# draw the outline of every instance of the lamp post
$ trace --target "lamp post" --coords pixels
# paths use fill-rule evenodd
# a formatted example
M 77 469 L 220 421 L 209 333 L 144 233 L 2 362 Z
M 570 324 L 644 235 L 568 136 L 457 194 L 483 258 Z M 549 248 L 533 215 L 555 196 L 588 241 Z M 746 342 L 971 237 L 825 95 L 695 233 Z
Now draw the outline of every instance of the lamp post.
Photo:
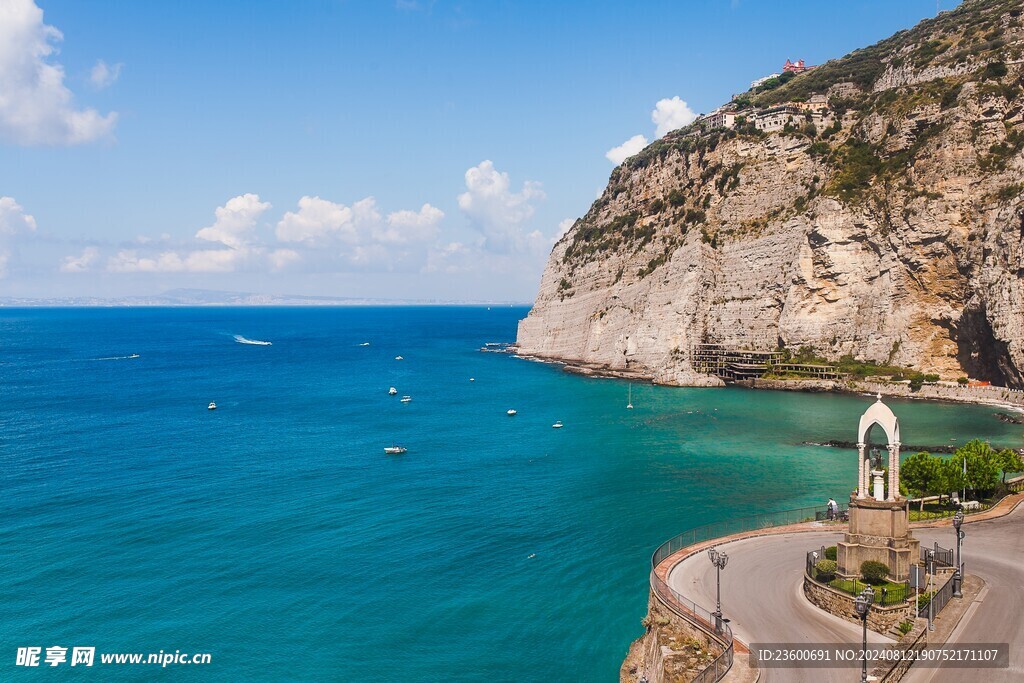
M 962 598 L 962 583 L 963 581 L 961 555 L 961 542 L 965 535 L 961 528 L 964 518 L 963 509 L 958 509 L 953 518 L 953 525 L 956 535 L 956 565 L 953 577 L 953 597 Z
M 708 552 L 710 560 L 716 568 L 716 588 L 717 592 L 716 607 L 716 612 L 714 613 L 716 630 L 721 631 L 722 627 L 721 595 L 720 584 L 720 571 L 725 568 L 728 561 L 728 557 L 726 553 L 717 551 L 713 546 Z
M 863 624 L 862 655 L 862 683 L 867 683 L 867 659 L 866 655 L 867 649 L 867 619 L 874 596 L 874 590 L 869 586 L 862 591 L 855 599 L 855 609 Z
M 934 568 L 934 564 L 935 550 L 929 549 L 926 554 L 926 568 L 928 579 L 928 630 L 933 631 L 935 627 L 933 622 L 934 612 L 934 592 L 933 588 Z

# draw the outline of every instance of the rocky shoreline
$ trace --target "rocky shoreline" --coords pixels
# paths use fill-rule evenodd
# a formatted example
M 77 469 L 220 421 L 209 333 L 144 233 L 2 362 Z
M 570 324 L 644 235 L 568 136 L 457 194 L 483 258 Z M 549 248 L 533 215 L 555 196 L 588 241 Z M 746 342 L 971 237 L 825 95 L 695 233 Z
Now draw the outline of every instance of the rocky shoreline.
M 878 394 L 891 397 L 988 405 L 995 406 L 1018 413 L 1024 413 L 1024 392 L 997 387 L 950 387 L 946 385 L 926 385 L 917 392 L 912 392 L 907 384 L 865 380 L 822 380 L 816 379 L 796 380 L 756 379 L 734 382 L 736 386 L 760 390 L 797 391 L 809 393 Z M 622 379 L 668 386 L 689 387 L 719 387 L 727 385 L 716 376 L 707 375 L 707 382 L 679 383 L 659 379 L 648 368 L 615 368 L 606 364 L 521 352 L 517 345 L 511 345 L 506 351 L 526 360 L 561 365 L 564 372 L 595 378 Z M 1024 420 L 1004 413 L 994 413 L 1001 421 L 1017 424 L 1024 424 Z

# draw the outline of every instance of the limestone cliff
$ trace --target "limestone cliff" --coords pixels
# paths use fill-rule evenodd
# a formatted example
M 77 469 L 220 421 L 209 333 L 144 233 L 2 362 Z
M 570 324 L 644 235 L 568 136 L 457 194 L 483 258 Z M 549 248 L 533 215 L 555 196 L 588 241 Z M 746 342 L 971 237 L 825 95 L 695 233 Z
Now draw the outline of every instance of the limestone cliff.
M 885 40 L 788 80 L 778 78 L 734 100 L 736 126 L 709 130 L 698 123 L 667 135 L 615 169 L 603 194 L 552 249 L 533 310 L 518 328 L 520 353 L 633 370 L 667 384 L 715 384 L 719 380 L 693 372 L 689 350 L 696 343 L 719 343 L 758 350 L 810 347 L 826 359 L 844 356 L 911 367 L 951 378 L 966 375 L 1014 387 L 1024 387 L 1024 18 L 1016 0 L 967 0 L 962 6 Z M 783 129 L 766 132 L 749 122 L 772 105 L 820 100 L 828 96 L 828 109 L 791 120 Z

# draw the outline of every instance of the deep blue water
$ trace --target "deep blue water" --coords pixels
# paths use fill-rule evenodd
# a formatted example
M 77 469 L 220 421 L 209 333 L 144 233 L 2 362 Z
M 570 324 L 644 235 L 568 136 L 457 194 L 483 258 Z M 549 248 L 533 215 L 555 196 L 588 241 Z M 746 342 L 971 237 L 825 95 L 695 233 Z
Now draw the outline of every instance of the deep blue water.
M 18 646 L 95 646 L 98 652 L 210 652 L 212 665 L 173 667 L 161 675 L 174 680 L 614 681 L 629 642 L 641 634 L 650 553 L 661 541 L 688 527 L 733 516 L 842 500 L 856 482 L 856 458 L 848 451 L 799 445 L 806 440 L 854 439 L 857 419 L 871 399 L 851 396 L 633 386 L 634 411 L 625 410 L 626 384 L 567 375 L 555 367 L 477 351 L 485 341 L 512 341 L 524 308 L 169 309 L 0 310 L 0 679 L 56 680 L 58 671 L 14 667 Z M 1022 429 L 993 419 L 992 408 L 893 401 L 906 443 L 940 443 L 977 436 L 1020 447 Z M 107 666 L 89 673 L 90 680 L 143 680 L 159 674 L 154 667 Z M 233 335 L 273 342 L 273 346 L 240 345 Z M 382 454 L 394 442 L 409 447 L 403 457 Z M 391 385 L 414 400 L 403 405 L 386 392 Z

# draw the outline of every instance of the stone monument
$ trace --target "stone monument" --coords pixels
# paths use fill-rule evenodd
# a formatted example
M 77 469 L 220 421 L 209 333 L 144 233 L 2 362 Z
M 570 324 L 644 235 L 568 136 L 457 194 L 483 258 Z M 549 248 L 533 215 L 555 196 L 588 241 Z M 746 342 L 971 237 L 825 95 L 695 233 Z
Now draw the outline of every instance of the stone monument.
M 909 533 L 909 501 L 899 493 L 900 439 L 898 419 L 878 395 L 876 402 L 870 406 L 860 418 L 857 442 L 859 464 L 857 489 L 851 495 L 849 507 L 849 526 L 843 540 L 837 544 L 837 574 L 844 579 L 860 578 L 860 565 L 867 560 L 882 562 L 890 568 L 889 580 L 899 583 L 908 579 L 911 565 L 918 562 L 920 542 Z M 881 452 L 872 445 L 871 434 L 876 427 L 884 433 L 888 455 L 888 468 L 883 467 Z

